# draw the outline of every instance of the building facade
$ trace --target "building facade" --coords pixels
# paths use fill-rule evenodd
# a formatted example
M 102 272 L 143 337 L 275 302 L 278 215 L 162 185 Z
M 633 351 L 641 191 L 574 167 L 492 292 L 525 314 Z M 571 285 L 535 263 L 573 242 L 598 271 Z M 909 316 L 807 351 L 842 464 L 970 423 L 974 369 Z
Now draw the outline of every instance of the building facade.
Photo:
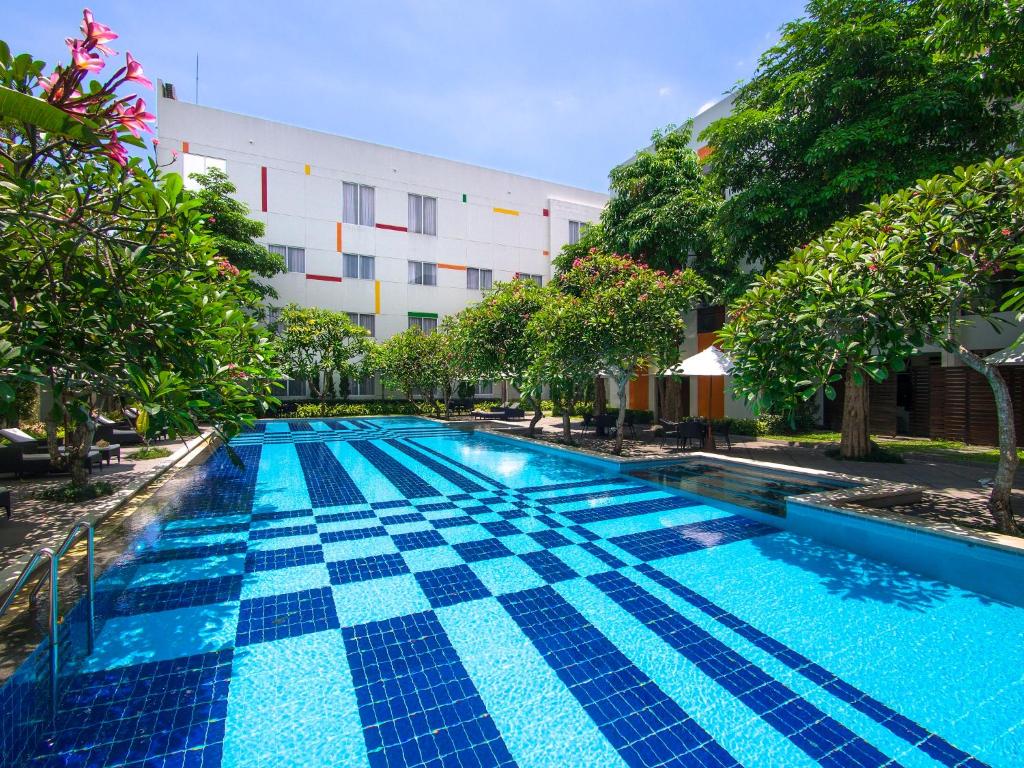
M 414 325 L 430 333 L 443 318 L 475 302 L 496 282 L 522 278 L 546 284 L 550 280 L 552 258 L 588 224 L 597 220 L 608 195 L 174 100 L 160 87 L 158 160 L 184 176 L 216 167 L 225 171 L 237 188 L 237 196 L 266 227 L 265 245 L 284 256 L 289 270 L 269 281 L 280 297 L 272 305 L 294 304 L 346 312 L 381 341 Z M 372 381 L 358 384 L 355 396 L 380 396 Z M 301 395 L 301 383 L 290 385 L 289 395 Z

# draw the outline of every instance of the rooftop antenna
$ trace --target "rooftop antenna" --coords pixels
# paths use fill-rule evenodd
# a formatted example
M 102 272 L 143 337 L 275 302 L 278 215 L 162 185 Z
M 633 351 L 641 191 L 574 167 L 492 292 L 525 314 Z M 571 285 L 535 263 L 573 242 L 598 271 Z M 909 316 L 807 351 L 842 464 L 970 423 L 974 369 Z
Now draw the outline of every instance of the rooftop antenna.
M 195 85 L 195 102 L 198 106 L 199 100 L 198 96 L 199 92 L 199 55 L 197 51 L 196 60 Z

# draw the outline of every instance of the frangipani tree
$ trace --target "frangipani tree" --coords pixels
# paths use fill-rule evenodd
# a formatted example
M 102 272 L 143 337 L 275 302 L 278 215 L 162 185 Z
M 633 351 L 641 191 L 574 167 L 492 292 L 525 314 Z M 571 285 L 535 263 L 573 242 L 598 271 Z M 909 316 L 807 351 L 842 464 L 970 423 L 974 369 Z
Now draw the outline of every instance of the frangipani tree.
M 1003 532 L 1018 532 L 1009 501 L 1017 460 L 1012 404 L 1006 383 L 998 369 L 961 343 L 960 330 L 970 315 L 991 317 L 999 303 L 991 297 L 994 278 L 1007 269 L 1018 269 L 1024 257 L 1024 159 L 998 159 L 921 181 L 868 207 L 861 215 L 840 222 L 762 279 L 732 306 L 732 318 L 720 335 L 724 348 L 733 355 L 733 388 L 761 406 L 811 396 L 822 385 L 827 396 L 835 396 L 832 386 L 843 374 L 847 379 L 846 397 L 854 402 L 844 404 L 842 455 L 856 459 L 868 451 L 866 378 L 881 379 L 901 366 L 904 356 L 926 343 L 937 345 L 986 378 L 993 392 L 999 425 L 1000 460 L 989 502 L 990 511 Z
M 410 328 L 374 346 L 369 357 L 368 369 L 378 373 L 385 388 L 403 393 L 410 403 L 415 403 L 416 397 L 431 404 L 437 416 L 441 416 L 442 406 L 446 408 L 459 381 L 466 376 L 465 362 L 461 353 L 460 337 L 455 322 L 447 318 L 435 333 L 425 334 L 417 328 Z M 436 396 L 439 391 L 443 397 L 440 403 Z
M 86 484 L 84 464 L 95 428 L 89 413 L 97 396 L 110 396 L 141 405 L 140 425 L 178 433 L 195 431 L 200 420 L 231 434 L 269 404 L 269 381 L 274 373 L 261 331 L 245 310 L 257 300 L 242 274 L 219 255 L 204 228 L 197 201 L 185 199 L 180 178 L 128 154 L 126 146 L 145 147 L 140 138 L 152 119 L 142 99 L 124 89 L 152 86 L 131 54 L 106 80 L 91 80 L 115 54 L 108 46 L 118 35 L 84 12 L 81 38 L 68 40 L 71 60 L 44 75 L 45 64 L 26 54 L 12 56 L 6 44 L 0 43 L 0 274 L 6 298 L 0 305 L 1 350 L 6 350 L 0 371 L 0 396 L 7 400 L 17 383 L 28 381 L 47 387 L 54 402 L 46 417 L 52 458 L 64 462 L 56 447 L 56 423 L 67 422 L 66 440 L 74 485 Z
M 276 341 L 278 357 L 282 371 L 294 379 L 309 382 L 315 396 L 323 401 L 332 389 L 334 373 L 338 374 L 343 381 L 358 377 L 362 370 L 364 359 L 374 345 L 367 330 L 351 322 L 347 314 L 313 307 L 303 308 L 293 304 L 283 308 L 279 321 L 279 331 Z
M 466 308 L 459 315 L 462 332 L 463 348 L 468 370 L 472 376 L 504 380 L 509 378 L 524 400 L 532 402 L 535 414 L 530 425 L 531 434 L 542 415 L 541 404 L 541 389 L 544 382 L 536 376 L 537 370 L 533 363 L 538 349 L 526 331 L 531 319 L 551 298 L 551 292 L 530 280 L 519 279 L 504 283 L 499 283 L 477 303 Z
M 650 366 L 663 368 L 677 361 L 685 330 L 684 314 L 694 308 L 700 296 L 707 292 L 707 286 L 692 270 L 678 271 L 671 274 L 650 268 L 626 256 L 603 254 L 596 251 L 574 261 L 571 267 L 558 275 L 554 284 L 562 293 L 577 297 L 588 306 L 595 321 L 585 326 L 592 337 L 585 342 L 599 351 L 601 365 L 616 381 L 619 405 L 615 453 L 621 453 L 629 383 Z
M 571 442 L 571 430 L 570 423 L 575 404 L 579 401 L 601 367 L 601 351 L 597 346 L 599 335 L 597 331 L 601 324 L 596 308 L 576 295 L 560 294 L 549 301 L 531 318 L 526 331 L 530 346 L 534 351 L 529 378 L 548 385 L 551 398 L 562 411 L 563 442 Z

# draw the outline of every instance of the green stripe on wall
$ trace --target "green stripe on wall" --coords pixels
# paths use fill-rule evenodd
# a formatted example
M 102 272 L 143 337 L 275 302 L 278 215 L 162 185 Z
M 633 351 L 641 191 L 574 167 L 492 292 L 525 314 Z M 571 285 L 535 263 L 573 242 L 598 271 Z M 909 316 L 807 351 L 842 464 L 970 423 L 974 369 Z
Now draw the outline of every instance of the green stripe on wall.
M 408 312 L 408 317 L 413 318 L 419 318 L 438 319 L 438 313 L 418 312 L 413 312 Z

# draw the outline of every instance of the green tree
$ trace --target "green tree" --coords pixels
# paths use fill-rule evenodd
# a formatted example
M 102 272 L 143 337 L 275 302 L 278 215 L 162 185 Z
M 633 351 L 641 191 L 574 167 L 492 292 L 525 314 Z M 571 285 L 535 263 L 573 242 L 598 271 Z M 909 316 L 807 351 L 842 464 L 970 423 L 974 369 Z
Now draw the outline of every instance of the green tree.
M 979 77 L 979 68 L 989 65 L 991 58 L 944 55 L 935 36 L 937 0 L 811 0 L 804 18 L 784 25 L 780 42 L 763 55 L 753 78 L 737 90 L 733 113 L 709 126 L 701 136 L 712 148 L 712 177 L 718 188 L 734 192 L 722 206 L 717 223 L 732 255 L 770 266 L 789 255 L 790 249 L 824 232 L 831 224 L 881 196 L 957 166 L 998 155 L 1021 137 L 1021 114 L 1007 98 L 997 98 L 999 78 Z
M 212 168 L 205 173 L 195 173 L 190 176 L 201 186 L 194 194 L 200 202 L 199 210 L 205 218 L 205 227 L 212 236 L 219 255 L 239 270 L 249 273 L 253 277 L 270 278 L 285 271 L 286 267 L 281 256 L 271 252 L 255 241 L 264 235 L 265 226 L 262 222 L 249 218 L 249 208 L 231 196 L 237 190 L 226 173 L 216 168 Z M 272 287 L 263 282 L 252 279 L 253 285 L 261 299 L 276 298 L 277 294 Z
M 430 334 L 424 334 L 417 328 L 410 328 L 376 345 L 371 353 L 369 367 L 378 373 L 384 386 L 389 389 L 402 392 L 411 403 L 416 403 L 416 398 L 429 403 L 438 417 L 447 406 L 460 380 L 465 377 L 465 366 L 457 336 L 451 321 L 446 320 L 438 331 Z M 436 393 L 441 392 L 442 400 L 437 400 Z
M 707 287 L 693 270 L 677 271 L 671 274 L 639 264 L 628 257 L 596 253 L 576 260 L 569 269 L 559 274 L 555 282 L 557 290 L 580 299 L 592 314 L 593 324 L 586 325 L 591 337 L 588 342 L 599 352 L 601 365 L 616 381 L 619 404 L 615 453 L 621 453 L 629 383 L 642 371 L 651 366 L 663 368 L 677 361 L 685 330 L 684 314 L 694 308 L 700 296 L 707 293 Z
M 374 345 L 367 330 L 351 322 L 347 314 L 313 307 L 305 308 L 292 304 L 282 310 L 278 324 L 277 352 L 282 372 L 294 379 L 308 382 L 315 397 L 323 401 L 332 390 L 335 373 L 345 382 L 360 375 L 363 368 L 363 361 Z
M 601 367 L 601 350 L 596 346 L 600 339 L 598 332 L 601 323 L 593 305 L 574 295 L 560 294 L 544 304 L 531 318 L 526 329 L 526 336 L 532 349 L 531 368 L 527 378 L 549 386 L 551 399 L 562 412 L 563 442 L 570 443 L 572 439 L 570 422 L 576 404 L 584 394 Z
M 152 431 L 167 427 L 172 434 L 195 432 L 199 422 L 211 422 L 230 435 L 268 405 L 269 380 L 274 373 L 258 328 L 245 311 L 256 298 L 228 263 L 216 257 L 196 204 L 185 198 L 178 175 L 160 176 L 155 164 L 128 157 L 126 145 L 143 146 L 138 136 L 152 118 L 141 99 L 118 92 L 124 85 L 149 85 L 138 63 L 130 58 L 102 84 L 87 78 L 106 64 L 101 48 L 112 33 L 85 11 L 85 39 L 69 41 L 73 60 L 44 76 L 44 63 L 26 54 L 11 56 L 6 44 L 0 43 L 0 200 L 0 278 L 8 298 L 0 307 L 1 350 L 0 395 L 6 402 L 23 382 L 42 385 L 53 397 L 46 421 L 52 460 L 69 464 L 76 487 L 87 483 L 84 465 L 95 427 L 89 413 L 96 397 L 112 397 L 141 405 L 140 423 Z M 57 423 L 66 423 L 66 457 L 57 454 Z M 53 118 L 55 111 L 70 117 L 66 125 Z
M 904 358 L 923 344 L 933 344 L 955 355 L 962 363 L 984 376 L 992 389 L 998 418 L 1000 459 L 988 505 L 1001 531 L 1018 532 L 1009 499 L 1017 463 L 1016 438 L 1010 393 L 999 369 L 961 343 L 961 328 L 978 316 L 991 319 L 999 304 L 992 297 L 996 277 L 1024 261 L 1024 159 L 998 159 L 925 180 L 882 199 L 857 216 L 840 222 L 763 278 L 731 307 L 732 318 L 720 335 L 723 346 L 733 355 L 733 389 L 763 407 L 810 397 L 823 385 L 827 396 L 834 397 L 833 383 L 845 376 L 848 403 L 844 403 L 842 454 L 855 459 L 868 453 L 866 379 L 880 380 L 902 367 Z
M 537 371 L 533 365 L 536 348 L 526 331 L 531 319 L 550 299 L 550 292 L 529 280 L 515 280 L 505 283 L 496 283 L 491 291 L 479 302 L 460 312 L 464 355 L 468 371 L 472 376 L 505 381 L 509 379 L 525 401 L 533 406 L 534 414 L 530 426 L 531 435 L 543 413 L 541 409 L 541 382 L 532 374 Z

